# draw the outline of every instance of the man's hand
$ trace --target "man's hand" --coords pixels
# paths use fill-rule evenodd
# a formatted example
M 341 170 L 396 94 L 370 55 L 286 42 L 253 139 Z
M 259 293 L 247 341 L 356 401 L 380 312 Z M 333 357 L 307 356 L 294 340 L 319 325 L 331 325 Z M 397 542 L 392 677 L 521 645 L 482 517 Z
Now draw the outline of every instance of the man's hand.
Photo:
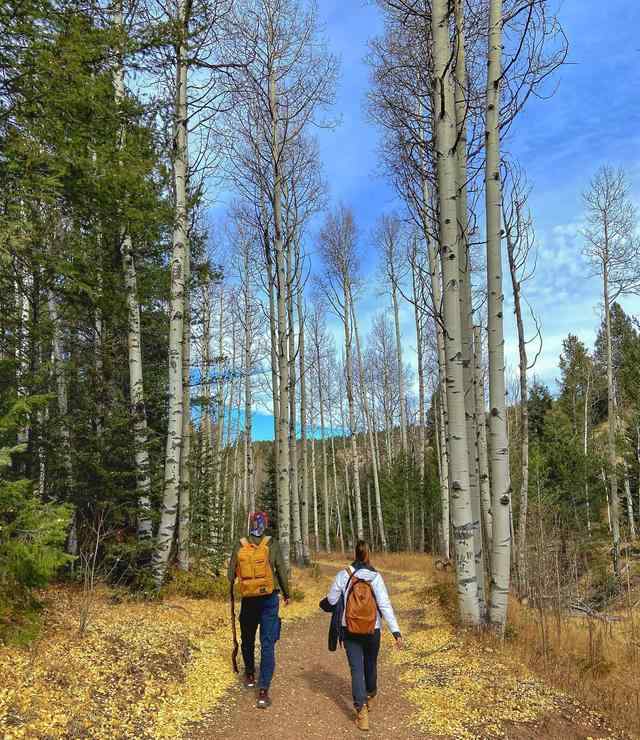
M 283 599 L 284 603 L 285 606 L 289 606 L 290 602 L 290 600 L 288 597 Z
M 402 637 L 398 637 L 397 639 L 396 637 L 395 643 L 396 649 L 401 650 L 404 648 L 404 645 Z

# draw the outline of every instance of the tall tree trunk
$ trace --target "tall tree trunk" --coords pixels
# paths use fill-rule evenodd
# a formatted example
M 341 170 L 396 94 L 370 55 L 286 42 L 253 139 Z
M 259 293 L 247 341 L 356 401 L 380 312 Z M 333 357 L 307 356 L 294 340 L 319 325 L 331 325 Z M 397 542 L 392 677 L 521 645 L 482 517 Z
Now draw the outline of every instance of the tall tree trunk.
M 456 201 L 462 334 L 464 401 L 468 451 L 469 480 L 474 532 L 474 551 L 481 615 L 486 614 L 483 538 L 481 519 L 481 509 L 476 452 L 476 424 L 473 374 L 473 316 L 471 274 L 471 262 L 469 246 L 469 226 L 467 184 L 467 120 L 468 110 L 467 91 L 468 87 L 466 63 L 464 12 L 464 0 L 454 0 L 454 11 L 456 35 L 455 104 L 456 126 L 458 139 L 456 149 Z
M 502 0 L 490 0 L 489 7 L 487 94 L 486 107 L 486 157 L 485 180 L 487 247 L 488 336 L 489 354 L 490 435 L 493 530 L 491 569 L 490 622 L 503 627 L 506 621 L 510 577 L 511 551 L 510 512 L 511 492 L 508 451 L 504 348 L 501 225 L 502 190 L 500 176 L 500 83 L 502 75 Z
M 176 53 L 175 131 L 173 172 L 175 199 L 175 210 L 172 254 L 170 266 L 171 283 L 170 287 L 169 366 L 169 390 L 168 425 L 165 456 L 164 490 L 154 563 L 155 584 L 160 585 L 165 577 L 175 533 L 179 494 L 181 485 L 180 472 L 184 407 L 183 402 L 183 357 L 185 293 L 185 261 L 188 248 L 187 171 L 188 144 L 187 77 L 188 72 L 186 38 L 189 20 L 188 16 L 189 0 L 180 0 L 178 21 L 180 37 Z
M 353 388 L 352 336 L 351 321 L 351 307 L 353 299 L 350 282 L 345 275 L 344 301 L 345 362 L 349 427 L 351 447 L 351 454 L 353 465 L 353 492 L 355 501 L 356 535 L 358 539 L 364 539 L 364 533 L 360 485 L 360 477 L 355 415 L 355 404 Z
M 327 552 L 331 552 L 330 527 L 329 504 L 329 488 L 328 473 L 327 450 L 327 443 L 325 435 L 325 420 L 322 370 L 319 339 L 317 332 L 317 323 L 316 323 L 314 337 L 316 360 L 318 375 L 319 403 L 321 438 L 321 447 L 323 474 L 323 499 L 325 548 Z
M 517 273 L 516 254 L 511 232 L 507 228 L 506 233 L 507 250 L 512 287 L 517 330 L 519 357 L 520 406 L 519 410 L 521 445 L 521 481 L 518 524 L 517 571 L 520 595 L 523 596 L 528 592 L 527 535 L 528 494 L 529 474 L 529 440 L 528 417 L 528 361 L 521 302 L 521 286 Z
M 292 249 L 288 248 L 287 271 L 288 294 L 287 309 L 289 332 L 288 336 L 289 356 L 289 438 L 291 511 L 293 550 L 296 564 L 301 565 L 304 559 L 301 527 L 299 486 L 298 475 L 297 424 L 297 390 L 294 306 L 292 293 L 294 289 L 295 279 L 292 267 Z
M 252 306 L 249 269 L 249 249 L 245 247 L 243 258 L 244 305 L 244 414 L 245 464 L 245 487 L 246 505 L 249 512 L 255 511 L 256 503 L 255 476 L 252 431 L 252 416 L 253 410 L 252 387 Z
M 150 497 L 151 491 L 151 481 L 148 448 L 148 431 L 143 376 L 141 329 L 136 267 L 132 239 L 127 229 L 123 225 L 120 236 L 124 283 L 128 316 L 127 348 L 128 352 L 130 399 L 133 421 L 134 447 L 134 459 L 136 470 L 136 485 L 138 497 L 138 537 L 142 540 L 149 540 L 153 534 Z M 121 52 L 118 51 L 113 75 L 115 106 L 120 109 L 125 97 L 124 64 Z M 123 32 L 123 11 L 121 1 L 116 7 L 114 21 L 119 32 Z M 123 125 L 119 133 L 118 148 L 124 146 L 125 130 Z
M 603 275 L 603 286 L 606 334 L 607 372 L 608 394 L 608 450 L 610 471 L 609 475 L 610 485 L 609 493 L 611 518 L 611 527 L 613 542 L 613 565 L 616 578 L 620 575 L 619 563 L 620 549 L 620 510 L 618 486 L 616 440 L 617 422 L 617 408 L 615 396 L 615 385 L 613 371 L 611 321 L 609 290 L 608 260 L 605 260 Z
M 191 353 L 191 318 L 190 277 L 191 270 L 190 261 L 190 250 L 188 244 L 185 251 L 184 272 L 184 313 L 183 322 L 182 379 L 183 408 L 182 425 L 182 442 L 180 462 L 180 481 L 178 527 L 178 566 L 185 571 L 189 569 L 189 555 L 191 531 L 190 515 L 191 509 L 191 487 L 190 464 L 192 426 L 191 415 L 191 391 L 190 387 Z
M 439 426 L 440 438 L 440 477 L 441 499 L 441 517 L 443 556 L 446 560 L 450 560 L 450 503 L 448 429 L 447 396 L 447 378 L 444 329 L 442 325 L 442 289 L 440 273 L 437 257 L 436 245 L 428 239 L 428 230 L 425 226 L 425 232 L 428 246 L 429 266 L 431 278 L 431 288 L 436 335 L 439 385 L 439 412 L 436 422 Z M 425 204 L 429 201 L 425 191 Z
M 486 418 L 484 382 L 484 373 L 482 365 L 482 355 L 481 328 L 477 325 L 474 329 L 475 384 L 475 404 L 477 423 L 477 449 L 481 506 L 485 540 L 488 548 L 492 548 L 493 528 L 492 524 L 491 495 L 488 456 L 486 428 Z
M 414 242 L 412 264 L 412 297 L 414 309 L 414 316 L 416 335 L 416 346 L 418 381 L 418 420 L 419 424 L 418 435 L 419 456 L 418 465 L 421 502 L 425 494 L 425 466 L 426 444 L 425 415 L 424 349 L 423 344 L 423 320 L 421 304 L 421 297 L 423 291 L 419 290 L 420 276 L 419 271 L 417 243 L 417 238 Z
M 469 485 L 468 446 L 465 415 L 462 346 L 462 328 L 459 289 L 459 254 L 457 250 L 455 152 L 456 134 L 453 86 L 450 66 L 451 50 L 449 35 L 449 9 L 447 0 L 433 0 L 432 9 L 433 58 L 436 108 L 435 115 L 435 138 L 439 207 L 439 231 L 443 278 L 447 389 L 447 405 L 449 420 L 449 472 L 451 491 L 451 509 L 456 560 L 456 568 L 460 615 L 463 623 L 479 625 L 481 619 L 474 556 L 474 532 Z
M 287 324 L 287 301 L 291 299 L 288 293 L 288 285 L 286 275 L 286 258 L 282 232 L 282 154 L 278 128 L 278 102 L 276 86 L 276 69 L 272 66 L 269 71 L 269 99 L 271 119 L 271 162 L 273 178 L 272 204 L 274 229 L 274 245 L 276 269 L 276 278 L 278 381 L 277 435 L 278 497 L 278 520 L 280 545 L 287 571 L 290 563 L 290 488 L 289 465 L 289 362 L 287 350 L 288 331 L 292 330 Z
M 309 564 L 310 560 L 309 535 L 309 492 L 307 436 L 307 389 L 306 385 L 307 377 L 305 350 L 305 320 L 302 299 L 302 290 L 299 290 L 297 296 L 297 312 L 299 336 L 299 350 L 300 404 L 301 450 L 302 483 L 301 500 L 301 517 L 303 560 L 305 564 Z
M 444 560 L 449 561 L 451 556 L 450 545 L 450 503 L 448 457 L 446 438 L 446 428 L 443 407 L 445 400 L 445 388 L 440 385 L 436 399 L 436 416 L 435 425 L 436 443 L 438 458 L 441 509 L 442 549 L 441 554 Z
M 361 399 L 369 443 L 372 465 L 372 473 L 374 485 L 374 491 L 379 532 L 383 551 L 386 552 L 388 548 L 385 532 L 379 482 L 378 465 L 374 436 L 374 430 L 368 401 L 364 370 L 358 326 L 356 316 L 352 305 L 352 324 L 355 337 Z
M 312 488 L 313 513 L 314 533 L 314 548 L 317 553 L 320 549 L 319 522 L 317 483 L 317 472 L 315 448 L 315 428 L 311 440 L 311 466 Z
M 403 465 L 405 470 L 404 493 L 405 537 L 407 550 L 411 551 L 413 546 L 408 483 L 408 451 L 407 428 L 406 399 L 401 332 L 399 314 L 399 306 L 397 292 L 397 283 L 394 275 L 391 288 L 395 330 L 396 349 L 398 368 L 398 385 L 400 397 L 400 430 L 401 448 L 403 459 Z

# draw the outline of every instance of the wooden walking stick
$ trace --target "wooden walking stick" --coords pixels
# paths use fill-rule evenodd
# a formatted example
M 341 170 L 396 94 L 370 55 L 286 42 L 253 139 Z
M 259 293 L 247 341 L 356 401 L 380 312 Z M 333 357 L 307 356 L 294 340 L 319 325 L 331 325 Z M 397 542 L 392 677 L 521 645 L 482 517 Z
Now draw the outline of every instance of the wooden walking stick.
M 239 647 L 237 639 L 236 624 L 235 607 L 234 584 L 231 582 L 230 591 L 231 617 L 233 641 L 233 648 L 231 657 L 233 670 L 235 673 L 239 673 L 237 658 Z

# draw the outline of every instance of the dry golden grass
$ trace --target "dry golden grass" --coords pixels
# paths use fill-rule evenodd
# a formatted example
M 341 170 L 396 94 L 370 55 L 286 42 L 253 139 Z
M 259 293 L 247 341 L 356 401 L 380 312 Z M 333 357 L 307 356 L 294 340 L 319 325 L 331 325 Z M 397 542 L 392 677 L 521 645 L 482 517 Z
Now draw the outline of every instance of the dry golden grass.
M 384 573 L 396 574 L 419 573 L 428 578 L 432 577 L 434 570 L 434 562 L 431 556 L 418 553 L 386 553 L 376 552 L 371 554 L 371 562 L 376 568 Z M 334 563 L 338 566 L 351 563 L 354 555 L 350 551 L 345 553 L 331 552 L 332 553 L 322 552 L 316 553 L 313 558 L 320 562 Z
M 586 704 L 597 708 L 618 728 L 636 736 L 640 736 L 640 616 L 637 609 L 620 610 L 609 615 L 621 620 L 609 622 L 593 617 L 579 617 L 551 612 L 544 613 L 520 604 L 515 598 L 511 600 L 509 614 L 509 626 L 506 640 L 497 646 L 503 654 L 520 660 L 547 680 Z
M 84 636 L 79 636 L 79 624 L 83 601 L 78 588 L 52 587 L 44 594 L 45 609 L 41 636 L 28 647 L 0 647 L 0 738 L 32 738 L 179 738 L 185 728 L 212 709 L 235 680 L 230 664 L 231 634 L 229 605 L 226 601 L 168 596 L 163 601 L 148 603 L 122 601 L 115 603 L 113 591 L 102 586 L 97 589 L 91 618 Z M 295 589 L 304 592 L 304 598 L 280 610 L 283 621 L 296 621 L 316 612 L 318 602 L 326 590 L 326 579 L 314 578 L 311 571 L 294 571 L 293 582 Z

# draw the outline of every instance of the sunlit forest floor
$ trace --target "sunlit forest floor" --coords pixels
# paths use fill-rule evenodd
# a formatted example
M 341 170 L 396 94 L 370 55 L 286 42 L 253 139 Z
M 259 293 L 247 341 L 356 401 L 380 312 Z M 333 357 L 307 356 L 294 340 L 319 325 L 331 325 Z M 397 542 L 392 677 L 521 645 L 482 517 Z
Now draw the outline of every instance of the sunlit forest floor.
M 273 689 L 273 707 L 256 717 L 254 694 L 243 689 L 230 667 L 231 636 L 228 603 L 222 600 L 196 599 L 170 594 L 158 602 L 134 602 L 121 593 L 101 586 L 89 603 L 82 591 L 65 585 L 51 588 L 41 595 L 44 604 L 40 633 L 28 644 L 0 647 L 0 734 L 5 738 L 191 738 L 248 736 L 259 726 L 262 738 L 336 738 L 356 735 L 350 707 L 348 671 L 344 654 L 327 652 L 328 616 L 318 611 L 318 603 L 343 557 L 322 555 L 314 568 L 294 572 L 295 602 L 281 610 L 283 628 Z M 388 635 L 384 639 L 380 665 L 380 697 L 372 713 L 370 737 L 401 738 L 632 738 L 632 721 L 627 717 L 614 730 L 614 717 L 602 718 L 600 705 L 587 705 L 559 688 L 558 676 L 526 667 L 533 663 L 521 649 L 517 629 L 504 641 L 463 631 L 455 625 L 454 591 L 450 574 L 437 571 L 428 556 L 389 555 L 374 562 L 384 572 L 406 641 L 406 650 L 396 652 Z

